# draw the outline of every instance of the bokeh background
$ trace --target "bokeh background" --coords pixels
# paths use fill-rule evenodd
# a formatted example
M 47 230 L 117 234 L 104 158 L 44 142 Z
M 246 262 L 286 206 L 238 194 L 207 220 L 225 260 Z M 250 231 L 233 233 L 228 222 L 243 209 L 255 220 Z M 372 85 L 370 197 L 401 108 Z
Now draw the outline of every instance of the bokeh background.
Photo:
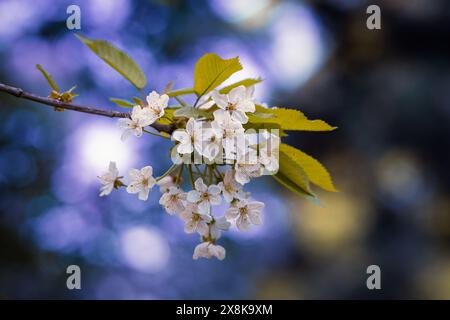
M 403 0 L 375 1 L 341 0 L 300 1 L 252 0 L 170 1 L 92 0 L 88 1 L 0 0 L 0 82 L 47 96 L 48 86 L 34 65 L 40 62 L 65 90 L 77 84 L 77 102 L 114 108 L 107 97 L 127 98 L 135 94 L 131 86 L 80 43 L 66 27 L 66 8 L 70 3 L 81 6 L 82 35 L 111 41 L 128 52 L 141 65 L 149 79 L 148 89 L 161 90 L 172 80 L 177 88 L 191 86 L 195 60 L 208 51 L 227 57 L 239 55 L 245 69 L 230 80 L 261 76 L 265 80 L 256 91 L 257 98 L 271 105 L 297 107 L 312 118 L 321 118 L 340 128 L 332 133 L 292 133 L 287 141 L 324 162 L 341 192 L 333 194 L 319 192 L 324 207 L 309 203 L 264 177 L 250 185 L 255 198 L 265 200 L 264 225 L 248 233 L 226 232 L 221 242 L 227 249 L 226 261 L 193 261 L 191 257 L 198 238 L 184 233 L 180 220 L 164 213 L 158 203 L 158 192 L 154 192 L 146 203 L 125 192 L 114 192 L 108 198 L 98 198 L 98 175 L 106 169 L 110 160 L 116 160 L 120 170 L 152 164 L 158 174 L 168 166 L 169 160 L 161 151 L 168 143 L 149 136 L 122 143 L 114 120 L 71 112 L 61 112 L 0 94 L 0 298 L 135 299 L 215 299 L 272 298 L 276 299 L 359 298 L 450 298 L 450 168 L 450 66 L 448 41 L 450 33 L 450 2 L 443 0 Z M 366 267 L 372 264 L 381 266 L 383 290 L 371 291 L 366 288 Z M 77 263 L 82 269 L 82 290 L 66 289 L 66 266 Z M 382 30 L 373 31 L 366 29 L 367 5 L 378 4 L 382 11 Z

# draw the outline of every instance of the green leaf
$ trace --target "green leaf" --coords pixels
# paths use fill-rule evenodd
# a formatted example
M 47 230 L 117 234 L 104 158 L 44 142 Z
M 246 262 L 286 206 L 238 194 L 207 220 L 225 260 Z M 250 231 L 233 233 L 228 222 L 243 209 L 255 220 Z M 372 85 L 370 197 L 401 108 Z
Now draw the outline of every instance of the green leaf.
M 176 108 L 170 107 L 172 108 L 167 108 L 166 107 L 165 112 L 163 117 L 158 119 L 157 122 L 157 123 L 164 124 L 170 124 L 174 122 L 174 112 L 180 108 Z
M 238 57 L 224 60 L 214 53 L 208 53 L 201 57 L 196 64 L 194 74 L 194 91 L 199 97 L 209 92 L 214 89 L 236 72 L 243 69 L 240 63 Z
M 118 72 L 134 85 L 138 89 L 142 89 L 146 85 L 147 81 L 145 76 L 141 69 L 131 57 L 107 41 L 101 40 L 90 40 L 78 34 L 74 35 L 86 45 L 98 56 L 114 69 Z
M 295 193 L 301 196 L 318 205 L 322 205 L 321 204 L 320 200 L 316 196 L 308 194 L 291 180 L 288 178 L 283 174 L 279 172 L 277 174 L 272 176 L 275 180 L 283 186 Z
M 284 130 L 307 131 L 331 131 L 337 129 L 324 121 L 320 120 L 309 120 L 303 113 L 296 109 L 278 108 L 266 108 L 256 105 L 256 114 L 248 114 L 249 118 L 249 123 L 254 124 L 260 124 L 262 123 L 275 125 Z M 261 117 L 261 114 L 271 114 L 272 118 L 265 117 Z
M 180 89 L 168 92 L 167 93 L 168 96 L 171 97 L 176 97 L 181 95 L 194 94 L 195 92 L 193 88 L 183 88 L 185 89 Z
M 116 104 L 117 105 L 123 107 L 133 107 L 136 105 L 131 102 L 127 100 L 116 98 L 110 98 L 109 100 Z
M 275 115 L 270 113 L 266 113 L 254 111 L 256 112 L 252 113 L 252 116 L 262 119 L 264 119 L 275 118 Z
M 53 79 L 50 74 L 45 71 L 40 64 L 36 64 L 36 68 L 41 72 L 47 81 L 51 88 L 57 92 L 61 91 L 60 90 L 59 87 Z
M 248 78 L 235 83 L 225 87 L 219 90 L 219 91 L 221 94 L 225 94 L 229 93 L 232 89 L 237 87 L 241 85 L 243 85 L 246 87 L 248 87 L 256 84 L 262 82 L 262 79 L 258 78 L 257 79 L 249 78 Z
M 145 106 L 145 104 L 142 99 L 141 99 L 137 97 L 133 97 L 132 99 L 135 104 L 136 105 Z
M 308 177 L 305 172 L 299 164 L 294 161 L 289 154 L 285 152 L 281 143 L 279 153 L 279 170 L 276 175 L 276 180 L 284 185 L 289 188 L 289 189 L 302 195 L 308 195 L 314 197 L 309 185 Z
M 190 117 L 197 118 L 202 117 L 209 118 L 211 114 L 207 111 L 194 108 L 193 108 L 189 106 L 185 106 L 187 107 L 183 107 L 176 110 L 173 115 L 176 117 L 181 117 L 192 118 Z
M 280 164 L 282 160 L 281 155 L 286 155 L 300 167 L 301 167 L 308 179 L 308 180 L 325 190 L 332 192 L 337 192 L 337 191 L 333 184 L 331 177 L 328 172 L 322 164 L 318 161 L 312 157 L 301 151 L 291 146 L 282 143 L 280 146 Z

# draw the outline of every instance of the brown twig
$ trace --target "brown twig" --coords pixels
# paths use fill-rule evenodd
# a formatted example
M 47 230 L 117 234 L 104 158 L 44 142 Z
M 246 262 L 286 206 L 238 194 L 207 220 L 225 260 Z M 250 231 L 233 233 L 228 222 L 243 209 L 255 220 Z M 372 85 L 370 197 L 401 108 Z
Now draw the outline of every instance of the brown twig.
M 101 109 L 94 107 L 64 102 L 46 97 L 39 96 L 31 93 L 26 92 L 19 88 L 14 87 L 0 83 L 0 92 L 4 92 L 14 96 L 20 98 L 33 101 L 41 104 L 58 108 L 91 114 L 109 117 L 112 118 L 130 118 L 130 113 L 126 112 L 121 112 L 110 110 Z M 175 129 L 174 125 L 154 123 L 150 126 L 152 127 L 160 132 L 172 133 Z

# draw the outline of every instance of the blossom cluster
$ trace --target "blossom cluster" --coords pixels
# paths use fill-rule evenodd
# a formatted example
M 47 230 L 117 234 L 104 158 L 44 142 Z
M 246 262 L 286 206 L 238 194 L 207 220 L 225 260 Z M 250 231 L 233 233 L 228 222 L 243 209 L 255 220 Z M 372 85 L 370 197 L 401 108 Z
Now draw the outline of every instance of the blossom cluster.
M 217 243 L 223 231 L 227 231 L 233 223 L 241 231 L 247 231 L 254 225 L 260 225 L 262 221 L 262 211 L 264 203 L 252 200 L 250 193 L 243 190 L 245 184 L 264 174 L 275 174 L 279 168 L 278 153 L 279 138 L 277 134 L 264 130 L 260 132 L 246 131 L 244 127 L 249 121 L 248 114 L 255 113 L 255 103 L 253 99 L 253 88 L 240 85 L 232 89 L 226 95 L 215 91 L 201 102 L 192 106 L 195 115 L 190 117 L 180 116 L 177 127 L 171 134 L 171 139 L 174 143 L 171 153 L 173 164 L 163 175 L 154 178 L 152 166 L 129 170 L 126 184 L 120 175 L 115 163 L 111 161 L 108 171 L 99 177 L 102 184 L 99 196 L 104 196 L 121 187 L 125 187 L 128 193 L 137 194 L 140 200 L 147 200 L 151 189 L 157 184 L 162 195 L 159 201 L 169 215 L 178 215 L 185 223 L 185 233 L 197 233 L 202 241 L 196 247 L 193 254 L 194 259 L 215 257 L 221 260 L 225 258 L 226 250 Z M 146 104 L 135 105 L 132 110 L 130 119 L 119 119 L 119 126 L 123 130 L 122 141 L 133 135 L 140 138 L 144 132 L 150 132 L 144 129 L 165 116 L 170 96 L 164 94 L 160 95 L 154 91 L 146 97 Z M 213 208 L 224 202 L 229 206 L 221 216 L 213 212 Z M 184 174 L 189 176 L 191 190 L 183 191 Z

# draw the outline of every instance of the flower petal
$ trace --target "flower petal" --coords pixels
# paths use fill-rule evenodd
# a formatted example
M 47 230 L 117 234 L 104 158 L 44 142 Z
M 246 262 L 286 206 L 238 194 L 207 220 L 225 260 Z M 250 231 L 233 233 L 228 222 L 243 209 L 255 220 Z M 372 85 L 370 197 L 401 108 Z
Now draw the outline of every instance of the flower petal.
M 249 210 L 262 210 L 264 208 L 265 204 L 262 202 L 257 201 L 253 201 L 249 203 L 248 202 L 248 206 Z
M 203 242 L 195 247 L 193 255 L 193 259 L 196 260 L 199 258 L 208 258 L 210 257 L 208 249 L 209 242 Z
M 179 130 L 175 130 L 172 134 L 172 141 L 178 141 L 183 144 L 185 144 L 190 141 L 190 137 L 186 131 L 182 129 L 177 129 Z
M 241 231 L 247 231 L 249 230 L 251 225 L 247 215 L 240 215 L 236 222 L 236 224 L 237 228 Z
M 121 137 L 121 141 L 125 141 L 133 134 L 134 130 L 132 129 L 125 129 L 122 134 Z
M 244 111 L 238 110 L 234 110 L 231 116 L 231 118 L 234 120 L 239 122 L 243 124 L 246 124 L 248 122 L 248 118 Z
M 126 190 L 128 193 L 133 194 L 140 192 L 142 188 L 142 185 L 138 183 L 131 183 L 127 186 Z
M 178 144 L 177 148 L 177 152 L 180 154 L 190 154 L 192 153 L 194 149 L 192 144 L 189 142 L 185 143 L 182 143 Z
M 145 178 L 149 178 L 151 177 L 153 172 L 153 168 L 150 166 L 146 166 L 141 169 L 141 173 Z
M 220 205 L 222 201 L 222 199 L 220 195 L 210 195 L 209 200 L 210 198 L 210 204 L 213 205 Z
M 140 191 L 138 196 L 139 200 L 146 201 L 148 198 L 149 193 L 150 189 L 146 187 L 143 187 Z
M 208 188 L 204 183 L 202 178 L 198 178 L 195 182 L 195 189 L 201 192 L 207 192 L 208 190 Z
M 228 98 L 229 102 L 234 104 L 246 98 L 246 87 L 242 85 L 239 86 L 234 88 L 228 93 Z
M 201 201 L 198 205 L 198 207 L 199 213 L 207 215 L 209 215 L 210 211 L 210 207 L 211 205 L 209 201 Z
M 200 199 L 200 192 L 199 192 L 196 190 L 192 190 L 187 193 L 187 201 L 192 202 L 190 203 L 195 203 L 199 201 Z
M 215 185 L 210 185 L 207 190 L 209 194 L 214 195 L 219 195 L 221 192 L 221 188 L 219 186 Z
M 196 222 L 192 220 L 188 221 L 185 225 L 184 230 L 186 233 L 192 233 L 196 231 L 197 227 L 197 222 Z
M 255 225 L 261 225 L 262 223 L 261 216 L 260 212 L 255 210 L 251 210 L 250 212 L 249 210 L 248 216 L 251 223 Z
M 207 224 L 203 221 L 201 221 L 197 223 L 197 231 L 200 235 L 205 236 L 207 236 L 209 232 L 209 228 Z
M 214 91 L 211 95 L 212 98 L 219 108 L 224 109 L 228 106 L 228 99 L 226 95 L 221 94 L 217 91 Z
M 205 110 L 210 109 L 215 103 L 215 101 L 214 100 L 210 100 L 198 107 L 198 109 Z
M 208 248 L 209 252 L 218 259 L 220 260 L 224 260 L 225 256 L 226 256 L 226 252 L 224 248 L 222 246 L 211 244 Z
M 141 175 L 141 171 L 137 169 L 133 168 L 131 168 L 128 172 L 129 177 L 130 175 L 130 179 L 135 181 L 136 180 L 141 180 L 142 176 Z
M 226 218 L 231 220 L 237 217 L 238 217 L 239 213 L 239 209 L 233 206 L 231 207 L 230 207 L 226 210 L 225 215 Z
M 251 113 L 255 112 L 255 104 L 250 100 L 243 100 L 237 103 L 237 109 L 241 110 L 245 112 L 249 112 Z

